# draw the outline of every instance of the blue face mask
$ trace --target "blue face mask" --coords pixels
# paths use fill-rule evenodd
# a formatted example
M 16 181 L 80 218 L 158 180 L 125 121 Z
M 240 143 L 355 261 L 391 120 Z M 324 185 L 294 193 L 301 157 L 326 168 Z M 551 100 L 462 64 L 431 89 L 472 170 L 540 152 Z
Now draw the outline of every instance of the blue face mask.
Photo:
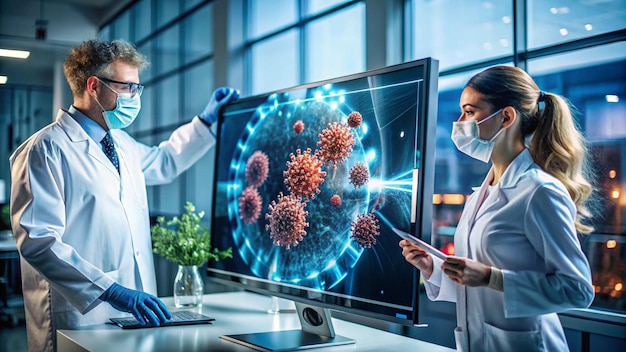
M 122 129 L 128 127 L 136 119 L 141 107 L 140 94 L 135 94 L 133 98 L 130 93 L 119 93 L 114 90 L 105 83 L 101 81 L 104 85 L 113 91 L 117 96 L 116 108 L 114 110 L 106 111 L 99 102 L 97 98 L 94 97 L 96 101 L 103 111 L 102 114 L 105 121 L 109 129 Z

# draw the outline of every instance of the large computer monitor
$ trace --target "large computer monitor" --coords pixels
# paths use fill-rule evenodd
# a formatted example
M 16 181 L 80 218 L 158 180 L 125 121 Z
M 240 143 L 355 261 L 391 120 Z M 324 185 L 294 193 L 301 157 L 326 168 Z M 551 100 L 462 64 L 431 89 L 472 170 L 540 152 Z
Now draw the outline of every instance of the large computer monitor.
M 212 246 L 222 249 L 232 247 L 233 258 L 208 263 L 207 274 L 213 280 L 261 293 L 294 300 L 301 320 L 302 331 L 263 332 L 223 337 L 260 350 L 288 350 L 322 344 L 341 344 L 354 342 L 348 337 L 335 336 L 327 309 L 339 310 L 407 325 L 417 324 L 418 273 L 405 261 L 398 244 L 400 238 L 391 229 L 396 228 L 430 240 L 437 99 L 438 61 L 429 58 L 241 99 L 222 108 L 218 120 L 212 218 Z

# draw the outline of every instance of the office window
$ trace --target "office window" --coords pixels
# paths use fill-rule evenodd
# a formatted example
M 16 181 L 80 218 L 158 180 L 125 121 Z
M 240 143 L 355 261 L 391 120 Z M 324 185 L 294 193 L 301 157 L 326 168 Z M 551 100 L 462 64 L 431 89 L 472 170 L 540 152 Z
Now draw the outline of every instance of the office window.
M 141 0 L 133 7 L 135 38 L 135 42 L 139 42 L 145 38 L 151 33 L 152 27 L 152 0 Z
M 208 4 L 194 12 L 184 20 L 184 52 L 183 57 L 184 63 L 189 63 L 213 52 L 213 4 Z
M 317 81 L 329 78 L 365 71 L 365 31 L 364 27 L 365 9 L 365 3 L 358 3 L 355 5 L 310 23 L 306 28 L 306 65 L 305 69 L 307 82 Z
M 210 222 L 210 217 L 212 206 L 213 196 L 213 190 L 212 188 L 214 175 L 215 153 L 215 148 L 213 148 L 181 176 L 184 180 L 186 187 L 181 191 L 184 197 L 185 201 L 192 201 L 198 211 L 204 211 L 206 215 L 203 219 L 203 222 Z
M 167 215 L 169 218 L 170 216 L 183 213 L 183 204 L 181 202 L 181 190 L 183 179 L 180 176 L 168 184 L 148 187 L 149 193 L 149 208 L 151 214 Z M 152 137 L 150 143 L 147 145 L 157 145 L 169 138 L 169 137 L 174 129 L 156 133 Z
M 180 107 L 179 93 L 180 89 L 179 85 L 180 79 L 180 75 L 174 75 L 160 81 L 156 85 L 157 98 L 156 111 L 157 117 L 156 122 L 157 120 L 156 126 L 168 126 L 182 122 L 180 115 Z
M 412 0 L 412 33 L 413 58 L 433 57 L 439 60 L 439 69 L 443 70 L 458 66 L 513 54 L 513 14 L 512 1 L 493 1 L 471 0 L 466 1 L 446 0 L 435 1 L 423 0 Z
M 183 205 L 180 200 L 181 194 L 181 186 L 184 178 L 178 177 L 170 183 L 158 186 L 158 191 L 155 195 L 155 201 L 157 201 L 159 205 L 153 211 L 163 214 L 179 214 L 183 212 Z M 168 136 L 163 138 L 162 140 L 166 140 L 169 136 L 168 132 Z
M 145 67 L 143 71 L 140 72 L 140 78 L 141 82 L 146 83 L 150 81 L 153 78 L 156 64 L 155 60 L 154 51 L 154 46 L 155 40 L 148 40 L 136 48 L 140 53 L 146 57 L 149 63 L 147 67 Z
M 200 3 L 204 1 L 205 0 L 184 0 L 184 11 L 188 10 L 192 8 Z
M 137 119 L 126 131 L 148 145 L 156 145 L 169 136 L 172 130 L 201 112 L 210 99 L 213 91 L 213 63 L 211 55 L 213 51 L 213 3 L 202 0 L 171 1 L 167 0 L 141 0 L 134 3 L 130 10 L 123 13 L 106 26 L 101 29 L 99 35 L 108 39 L 117 32 L 128 32 L 127 36 L 139 44 L 136 49 L 148 58 L 150 65 L 140 73 L 141 82 L 146 85 L 142 97 L 142 108 Z M 155 206 L 150 211 L 174 214 L 180 213 L 182 208 L 180 201 L 184 195 L 194 195 L 184 190 L 195 187 L 185 184 L 195 179 L 182 177 L 172 185 L 155 187 L 149 187 L 149 203 Z M 196 9 L 177 21 L 182 12 Z M 161 131 L 162 127 L 166 127 L 168 131 Z M 195 196 L 188 199 L 195 202 Z M 206 174 L 206 169 L 198 172 Z M 150 39 L 155 32 L 159 34 Z M 188 68 L 182 65 L 191 64 Z
M 298 33 L 295 29 L 290 31 L 272 38 L 258 43 L 252 46 L 251 54 L 252 72 L 252 94 L 257 94 L 296 85 L 300 82 L 298 77 L 299 68 Z
M 183 75 L 184 88 L 183 101 L 183 121 L 191 120 L 192 117 L 201 113 L 207 104 L 209 102 L 214 89 L 214 79 L 213 75 L 214 69 L 214 64 L 212 60 L 207 60 L 186 70 Z
M 293 24 L 297 21 L 298 17 L 297 0 L 248 0 L 249 18 L 249 25 L 248 36 L 251 38 L 257 38 L 284 27 Z
M 183 121 L 189 121 L 193 117 L 201 113 L 209 101 L 214 90 L 214 81 L 213 76 L 214 64 L 212 60 L 206 60 L 201 64 L 193 66 L 184 72 L 183 77 L 184 86 L 183 103 L 184 114 L 183 115 Z M 213 148 L 181 176 L 184 180 L 185 189 L 180 189 L 183 193 L 185 201 L 189 200 L 192 201 L 198 210 L 205 211 L 206 214 L 210 214 L 212 202 L 212 186 L 214 158 L 214 148 Z M 205 218 L 204 221 L 210 221 L 210 219 Z
M 158 75 L 169 72 L 179 67 L 180 63 L 180 30 L 179 32 L 180 26 L 177 22 L 177 24 L 160 33 L 156 40 L 157 44 L 156 48 L 158 57 L 158 64 L 155 68 L 155 75 Z
M 167 0 L 154 0 L 156 3 L 156 7 L 157 11 L 156 14 L 157 20 L 156 27 L 157 29 L 163 26 L 179 16 L 180 12 L 181 3 L 179 1 Z
M 324 11 L 347 2 L 349 0 L 305 0 L 305 15 L 310 16 Z
M 610 63 L 624 59 L 626 52 L 626 42 L 615 43 L 615 44 L 599 46 L 575 51 L 567 53 L 545 57 L 538 60 L 530 60 L 528 63 L 528 71 L 534 75 L 552 73 L 557 68 L 561 70 L 578 68 L 586 66 L 599 65 L 606 63 Z M 594 80 L 599 78 L 584 74 L 590 80 Z
M 527 4 L 528 20 L 528 49 L 543 47 L 593 36 L 626 28 L 626 0 L 609 0 L 597 1 L 579 0 L 571 1 L 549 0 L 529 0 Z
M 110 24 L 100 29 L 99 33 L 98 38 L 102 40 L 110 40 L 111 30 L 111 26 Z
M 128 41 L 132 41 L 130 30 L 130 12 L 125 12 L 117 18 L 113 23 L 114 29 L 114 33 L 113 31 L 115 37 L 111 39 L 122 39 Z

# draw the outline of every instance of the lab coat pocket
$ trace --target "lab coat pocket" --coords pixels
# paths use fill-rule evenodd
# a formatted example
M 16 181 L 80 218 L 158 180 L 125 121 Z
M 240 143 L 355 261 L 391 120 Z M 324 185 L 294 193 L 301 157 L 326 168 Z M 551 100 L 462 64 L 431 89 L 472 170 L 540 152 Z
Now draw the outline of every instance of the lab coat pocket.
M 470 351 L 469 350 L 467 335 L 464 330 L 460 327 L 456 327 L 454 330 L 455 339 L 456 345 L 456 350 L 460 352 Z
M 536 351 L 538 352 L 545 351 L 542 341 L 541 335 L 541 331 L 537 330 L 533 331 L 509 331 L 498 328 L 486 323 L 484 325 L 484 351 Z

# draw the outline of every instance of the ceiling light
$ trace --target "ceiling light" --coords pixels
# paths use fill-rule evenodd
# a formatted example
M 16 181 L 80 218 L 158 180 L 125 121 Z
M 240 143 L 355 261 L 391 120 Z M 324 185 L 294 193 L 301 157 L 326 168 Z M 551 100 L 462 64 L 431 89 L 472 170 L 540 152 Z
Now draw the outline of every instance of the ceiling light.
M 4 49 L 0 49 L 0 57 L 17 58 L 21 59 L 25 59 L 29 57 L 30 53 L 29 51 L 18 50 Z
M 0 84 L 6 84 L 7 80 L 7 76 L 0 76 Z
M 585 26 L 584 26 L 587 31 L 591 31 L 593 28 L 594 27 L 590 24 L 585 24 Z
M 606 102 L 613 103 L 617 103 L 619 102 L 619 98 L 618 95 L 608 94 L 610 95 L 605 95 Z
M 561 28 L 559 31 L 562 36 L 567 36 L 568 34 L 568 30 L 565 28 Z

